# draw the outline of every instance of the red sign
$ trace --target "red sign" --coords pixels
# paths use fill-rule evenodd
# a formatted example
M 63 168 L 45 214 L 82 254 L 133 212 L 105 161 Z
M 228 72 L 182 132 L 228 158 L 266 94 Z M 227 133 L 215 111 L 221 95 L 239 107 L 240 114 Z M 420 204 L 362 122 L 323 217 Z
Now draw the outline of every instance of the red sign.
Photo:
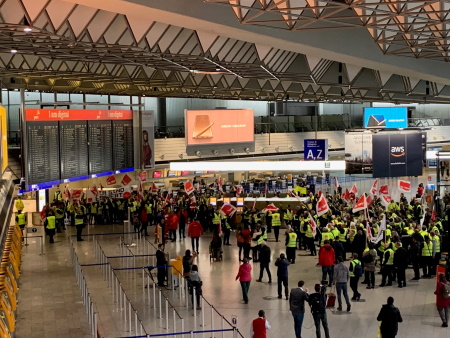
M 127 174 L 125 174 L 121 182 L 122 185 L 125 186 L 129 184 L 132 180 L 130 176 Z
M 72 189 L 71 194 L 72 199 L 80 199 L 82 195 L 83 191 L 83 189 Z
M 325 195 L 321 195 L 317 203 L 316 207 L 317 215 L 320 216 L 326 213 L 329 209 L 329 207 L 327 201 L 324 196 Z
M 158 192 L 158 188 L 155 183 L 152 183 L 152 187 L 151 192 L 156 194 Z
M 399 191 L 410 192 L 411 190 L 411 183 L 408 181 L 399 180 L 398 183 L 398 185 Z
M 230 204 L 227 203 L 222 206 L 221 211 L 224 215 L 228 216 L 232 216 L 236 211 L 237 208 Z
M 131 110 L 91 110 L 69 109 L 26 109 L 26 121 L 56 121 L 67 120 L 71 121 L 86 120 L 128 120 L 133 119 L 132 112 Z
M 93 195 L 97 196 L 98 194 L 98 189 L 96 185 L 97 184 L 93 184 L 90 189 L 90 191 L 91 191 Z
M 355 212 L 359 212 L 357 211 L 363 210 L 367 208 L 367 201 L 365 195 L 363 194 L 359 199 L 355 205 L 354 206 L 352 211 Z
M 354 193 L 352 194 L 357 195 L 358 191 L 356 184 L 353 184 L 352 189 L 351 187 L 350 193 Z
M 389 194 L 389 190 L 388 185 L 384 185 L 380 187 L 379 193 L 382 195 L 387 195 Z
M 279 210 L 272 202 L 271 204 L 267 205 L 262 211 L 265 213 L 270 212 L 275 212 Z
M 186 193 L 189 194 L 190 194 L 194 191 L 194 187 L 191 181 L 189 180 L 187 181 L 186 181 L 184 185 Z
M 145 182 L 146 180 L 147 174 L 144 170 L 143 172 L 139 173 L 139 175 L 138 175 L 141 182 Z
M 116 180 L 115 176 L 109 176 L 106 180 L 106 184 L 108 185 L 112 185 L 116 184 Z
M 346 188 L 345 192 L 342 195 L 342 199 L 343 199 L 348 202 L 350 201 L 350 193 L 347 188 Z
M 381 196 L 382 203 L 387 207 L 391 201 L 391 196 Z

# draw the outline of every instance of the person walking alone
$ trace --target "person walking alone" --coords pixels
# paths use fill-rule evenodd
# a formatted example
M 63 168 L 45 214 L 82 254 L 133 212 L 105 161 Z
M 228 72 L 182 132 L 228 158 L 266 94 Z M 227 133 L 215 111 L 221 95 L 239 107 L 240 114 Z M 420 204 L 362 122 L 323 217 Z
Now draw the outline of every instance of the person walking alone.
M 436 306 L 439 314 L 442 321 L 442 327 L 448 327 L 448 311 L 450 304 L 450 298 L 444 298 L 447 294 L 447 290 L 450 286 L 446 279 L 444 274 L 439 274 L 439 281 L 436 286 L 436 289 L 434 293 L 436 296 Z
M 292 314 L 294 319 L 294 323 L 295 337 L 297 338 L 301 338 L 301 333 L 305 310 L 305 301 L 308 301 L 309 297 L 308 293 L 308 289 L 303 289 L 304 281 L 298 281 L 298 288 L 291 289 L 289 300 L 290 306 L 290 310 Z
M 326 289 L 326 285 L 321 286 L 320 284 L 315 284 L 315 293 L 310 294 L 309 297 L 308 302 L 311 308 L 311 311 L 316 329 L 316 337 L 321 338 L 320 322 L 321 322 L 325 333 L 325 338 L 330 338 L 326 312 L 326 297 L 325 293 Z
M 343 293 L 347 306 L 347 312 L 350 312 L 351 306 L 348 295 L 347 290 L 347 284 L 349 280 L 349 269 L 343 262 L 343 257 L 337 257 L 338 264 L 334 268 L 334 275 L 333 282 L 336 286 L 336 289 L 338 301 L 338 306 L 337 310 L 342 312 L 342 299 L 341 297 Z
M 328 282 L 329 286 L 331 286 L 333 281 L 333 268 L 335 261 L 335 253 L 333 247 L 329 244 L 329 240 L 325 240 L 324 245 L 320 247 L 319 252 L 319 263 L 322 267 L 322 283 L 327 280 L 327 275 L 328 277 Z
M 235 280 L 239 279 L 241 286 L 243 297 L 245 304 L 248 304 L 249 301 L 248 294 L 249 289 L 252 278 L 251 276 L 252 266 L 248 263 L 248 259 L 244 258 L 242 263 L 239 268 L 238 274 L 236 276 Z
M 258 318 L 252 321 L 250 333 L 251 333 L 251 338 L 266 338 L 267 336 L 267 330 L 271 329 L 271 326 L 265 316 L 265 312 L 263 310 L 259 310 L 258 314 Z
M 192 247 L 193 252 L 197 252 L 198 255 L 199 247 L 199 239 L 203 234 L 203 229 L 200 223 L 200 221 L 199 223 L 196 217 L 193 222 L 189 223 L 188 230 L 188 236 L 191 237 Z
M 400 313 L 399 309 L 394 306 L 394 297 L 388 297 L 387 304 L 383 305 L 377 317 L 377 321 L 381 321 L 380 330 L 381 336 L 384 338 L 395 338 L 398 332 L 398 323 L 401 323 L 403 320 Z
M 349 273 L 350 271 L 350 286 L 353 292 L 353 295 L 352 300 L 356 300 L 359 301 L 361 296 L 361 295 L 358 291 L 358 286 L 359 280 L 362 274 L 362 268 L 361 263 L 358 259 L 358 254 L 353 252 L 352 256 L 352 260 L 350 262 Z
M 281 299 L 282 297 L 282 287 L 284 284 L 285 290 L 286 301 L 287 299 L 288 301 L 288 267 L 290 263 L 286 258 L 284 253 L 282 253 L 279 258 L 275 261 L 275 265 L 278 267 L 277 271 L 278 293 L 278 298 Z
M 259 280 L 258 278 L 257 282 L 262 282 L 262 279 L 264 270 L 266 270 L 268 275 L 269 280 L 268 283 L 271 283 L 272 280 L 271 275 L 270 268 L 271 254 L 271 250 L 269 246 L 268 247 L 265 241 L 261 242 L 261 247 L 259 255 L 260 271 Z

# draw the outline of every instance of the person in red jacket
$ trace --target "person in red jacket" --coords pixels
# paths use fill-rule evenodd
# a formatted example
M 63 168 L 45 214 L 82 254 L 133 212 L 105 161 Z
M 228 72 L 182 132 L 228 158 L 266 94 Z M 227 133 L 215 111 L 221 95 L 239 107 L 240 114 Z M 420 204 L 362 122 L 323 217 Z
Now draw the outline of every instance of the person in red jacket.
M 329 240 L 325 240 L 324 244 L 321 248 L 320 246 L 319 255 L 319 263 L 322 267 L 322 281 L 326 281 L 327 279 L 327 274 L 329 277 L 329 283 L 330 287 L 333 281 L 333 267 L 335 260 L 335 253 L 333 248 L 330 244 Z
M 141 237 L 144 233 L 146 235 L 144 236 L 149 236 L 149 235 L 147 231 L 148 221 L 148 216 L 145 207 L 140 209 L 140 217 L 141 227 L 140 231 Z
M 440 274 L 439 277 L 439 281 L 436 286 L 436 289 L 434 293 L 436 296 L 436 305 L 437 309 L 442 321 L 442 327 L 448 327 L 448 311 L 450 304 L 450 298 L 444 298 L 445 289 L 445 285 L 449 284 L 446 279 L 444 274 Z
M 203 234 L 203 229 L 201 225 L 198 221 L 197 218 L 194 218 L 193 222 L 189 223 L 188 232 L 188 236 L 191 237 L 192 247 L 193 252 L 197 252 L 198 255 L 199 247 L 199 239 Z M 195 245 L 196 242 L 196 247 Z
M 179 220 L 177 215 L 173 213 L 170 213 L 168 220 L 169 232 L 169 240 L 170 238 L 172 242 L 176 242 L 176 236 L 177 238 L 176 232 L 177 234 Z
M 250 333 L 251 333 L 251 338 L 266 338 L 267 336 L 267 330 L 272 328 L 270 324 L 265 317 L 265 313 L 263 310 L 259 310 L 258 315 L 259 317 L 252 322 Z
M 185 235 L 185 229 L 186 225 L 188 222 L 188 213 L 184 207 L 181 207 L 179 211 L 178 210 L 177 215 L 179 222 L 179 232 L 180 242 L 183 238 L 187 237 Z

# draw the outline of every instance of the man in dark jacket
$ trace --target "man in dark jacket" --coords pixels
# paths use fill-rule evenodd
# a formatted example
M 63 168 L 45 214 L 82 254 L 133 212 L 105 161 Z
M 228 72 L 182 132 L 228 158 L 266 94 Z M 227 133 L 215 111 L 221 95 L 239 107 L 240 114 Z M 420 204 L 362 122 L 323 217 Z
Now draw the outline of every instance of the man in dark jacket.
M 320 327 L 320 323 L 322 320 L 322 325 L 324 329 L 326 338 L 330 338 L 326 312 L 326 297 L 325 293 L 326 289 L 326 285 L 322 286 L 319 284 L 315 284 L 315 293 L 310 294 L 308 298 L 308 302 L 311 308 L 311 312 L 313 317 L 316 329 L 316 337 L 319 338 L 321 337 Z
M 401 323 L 403 321 L 400 313 L 400 310 L 393 305 L 394 301 L 393 297 L 388 297 L 387 304 L 383 305 L 377 317 L 377 321 L 381 321 L 380 332 L 383 338 L 393 338 L 397 335 L 398 331 L 398 323 Z
M 266 270 L 268 275 L 269 279 L 268 283 L 271 283 L 271 274 L 269 265 L 270 263 L 271 251 L 270 246 L 269 248 L 264 240 L 261 244 L 260 253 L 259 251 L 260 272 L 259 279 L 257 279 L 257 282 L 262 282 L 262 280 L 264 269 Z
M 410 243 L 409 253 L 414 272 L 414 276 L 413 280 L 419 280 L 420 278 L 420 266 L 419 262 L 420 258 L 420 242 L 414 237 L 412 237 L 411 244 Z
M 279 268 L 277 269 L 278 289 L 278 298 L 281 299 L 282 297 L 282 286 L 283 284 L 285 288 L 285 292 L 286 300 L 288 300 L 288 267 L 290 263 L 286 258 L 284 253 L 282 253 L 279 258 L 275 261 L 275 265 Z
M 166 272 L 166 268 L 167 262 L 166 257 L 164 252 L 164 248 L 165 248 L 164 244 L 160 244 L 158 245 L 158 249 L 156 252 L 156 265 L 158 266 L 157 271 L 158 286 L 162 287 L 165 286 L 165 281 L 167 273 Z
M 308 293 L 308 289 L 304 288 L 304 281 L 298 281 L 298 288 L 293 288 L 290 293 L 290 299 L 289 297 L 290 306 L 290 310 L 293 316 L 294 320 L 294 324 L 295 334 L 296 338 L 301 338 L 301 331 L 304 317 L 305 309 L 305 301 L 308 301 L 309 297 Z
M 405 273 L 407 266 L 408 253 L 406 249 L 402 246 L 401 242 L 396 242 L 395 244 L 396 250 L 394 256 L 394 266 L 396 270 L 397 275 L 398 287 L 401 288 L 406 286 L 406 278 Z

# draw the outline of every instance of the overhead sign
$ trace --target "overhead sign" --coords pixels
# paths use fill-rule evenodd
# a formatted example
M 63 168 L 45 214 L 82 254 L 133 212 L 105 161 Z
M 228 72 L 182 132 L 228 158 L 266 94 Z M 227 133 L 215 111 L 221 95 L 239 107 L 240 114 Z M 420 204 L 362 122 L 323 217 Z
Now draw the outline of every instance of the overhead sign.
M 326 139 L 305 139 L 304 142 L 304 160 L 328 160 L 328 140 Z
M 131 110 L 92 110 L 70 109 L 26 109 L 25 116 L 27 121 L 61 121 L 100 120 L 129 120 L 133 119 L 132 112 Z
M 368 108 L 364 108 L 364 128 L 407 128 L 408 126 L 407 107 L 372 107 Z

